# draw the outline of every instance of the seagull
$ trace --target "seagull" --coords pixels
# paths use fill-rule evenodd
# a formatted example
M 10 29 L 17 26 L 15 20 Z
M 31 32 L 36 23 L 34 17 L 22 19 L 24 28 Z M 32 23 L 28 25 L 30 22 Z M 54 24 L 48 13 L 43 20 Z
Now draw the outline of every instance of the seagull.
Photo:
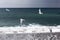
M 7 9 L 5 9 L 8 13 L 10 10 L 6 8 Z
M 39 10 L 39 14 L 43 14 L 40 9 Z
M 23 20 L 24 22 L 25 20 L 21 18 L 20 21 L 21 26 L 23 24 Z

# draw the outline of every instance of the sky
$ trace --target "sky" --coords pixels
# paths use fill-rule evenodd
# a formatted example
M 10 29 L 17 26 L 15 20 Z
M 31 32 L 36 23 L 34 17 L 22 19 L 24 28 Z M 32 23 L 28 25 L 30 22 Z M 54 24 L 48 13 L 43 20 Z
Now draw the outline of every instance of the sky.
M 60 1 L 58 0 L 0 0 L 0 8 L 45 8 L 49 7 L 47 8 L 55 7 L 56 8 L 60 7 Z

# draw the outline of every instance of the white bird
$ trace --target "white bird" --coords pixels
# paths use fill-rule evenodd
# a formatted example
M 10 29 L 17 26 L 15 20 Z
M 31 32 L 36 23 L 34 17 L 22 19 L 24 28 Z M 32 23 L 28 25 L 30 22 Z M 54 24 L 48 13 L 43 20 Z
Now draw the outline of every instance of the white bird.
M 41 11 L 41 9 L 39 9 L 39 14 L 43 14 Z
M 23 23 L 24 20 L 25 22 L 25 20 L 21 18 L 20 21 L 20 25 L 24 24 Z
M 9 12 L 10 10 L 6 8 L 5 10 Z

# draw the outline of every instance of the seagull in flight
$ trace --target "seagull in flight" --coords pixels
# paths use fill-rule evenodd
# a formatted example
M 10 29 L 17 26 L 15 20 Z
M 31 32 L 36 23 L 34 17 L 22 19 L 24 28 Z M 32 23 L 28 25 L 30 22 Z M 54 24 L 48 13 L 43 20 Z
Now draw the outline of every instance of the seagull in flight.
M 5 9 L 8 13 L 10 10 L 6 8 L 7 9 Z
M 41 11 L 41 9 L 39 9 L 39 14 L 43 14 Z

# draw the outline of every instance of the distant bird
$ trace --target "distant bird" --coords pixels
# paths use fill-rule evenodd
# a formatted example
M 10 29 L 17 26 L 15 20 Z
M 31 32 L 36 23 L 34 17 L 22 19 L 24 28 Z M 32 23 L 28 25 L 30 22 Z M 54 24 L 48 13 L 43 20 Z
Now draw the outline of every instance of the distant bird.
M 10 10 L 6 8 L 7 9 L 5 9 L 8 13 Z
M 43 14 L 41 11 L 41 9 L 39 9 L 39 14 Z
M 20 25 L 22 26 L 23 25 L 23 21 L 25 21 L 25 20 L 21 18 L 20 21 Z

